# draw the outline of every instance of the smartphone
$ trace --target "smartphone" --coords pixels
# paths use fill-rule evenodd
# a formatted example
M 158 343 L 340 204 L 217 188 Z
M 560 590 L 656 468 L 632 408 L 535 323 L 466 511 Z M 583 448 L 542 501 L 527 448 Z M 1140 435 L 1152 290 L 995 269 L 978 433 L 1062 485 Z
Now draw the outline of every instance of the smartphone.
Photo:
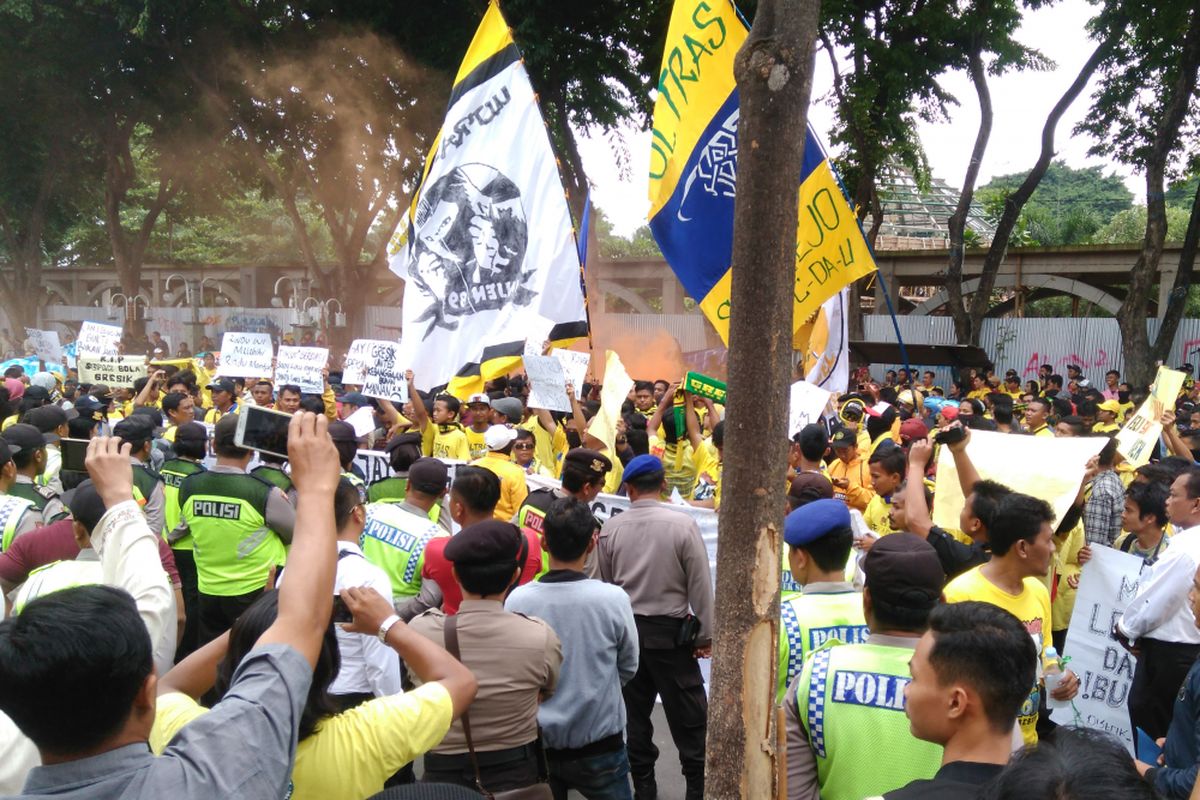
M 287 459 L 287 449 L 288 429 L 292 418 L 292 414 L 256 406 L 244 406 L 239 414 L 235 438 L 235 444 L 240 447 L 268 453 Z
M 62 469 L 67 471 L 86 472 L 85 462 L 89 440 L 62 438 L 60 442 L 60 449 L 62 456 Z
M 333 598 L 332 617 L 332 621 L 336 623 L 348 623 L 353 622 L 353 616 L 340 595 L 335 594 Z

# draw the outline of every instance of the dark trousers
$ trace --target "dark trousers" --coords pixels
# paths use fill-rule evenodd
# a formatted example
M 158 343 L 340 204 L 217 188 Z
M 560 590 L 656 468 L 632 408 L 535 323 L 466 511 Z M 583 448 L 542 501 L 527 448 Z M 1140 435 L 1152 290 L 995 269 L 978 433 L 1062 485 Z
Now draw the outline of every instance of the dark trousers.
M 334 703 L 338 707 L 339 713 L 347 711 L 374 699 L 374 695 L 369 693 L 350 693 L 330 696 Z M 384 783 L 384 788 L 414 783 L 416 779 L 412 761 L 402 767 Z
M 1200 645 L 1183 644 L 1144 638 L 1138 641 L 1141 650 L 1130 691 L 1128 704 L 1132 725 L 1145 731 L 1153 740 L 1167 735 L 1175 700 L 1191 667 L 1200 653 Z
M 198 593 L 199 621 L 199 646 L 209 643 L 231 628 L 233 622 L 261 596 L 264 590 L 260 590 L 239 596 L 215 596 Z
M 181 583 L 181 588 L 185 609 L 185 627 L 181 638 L 177 645 L 175 658 L 176 664 L 197 649 L 199 640 L 199 596 L 194 551 L 190 550 L 172 550 Z
M 698 662 L 692 653 L 692 648 L 648 649 L 643 635 L 639 656 L 639 666 L 635 675 L 623 689 L 627 715 L 627 742 L 629 761 L 636 798 L 650 800 L 656 797 L 655 766 L 659 751 L 653 742 L 653 728 L 651 717 L 656 697 L 661 697 L 671 736 L 678 750 L 682 772 L 686 782 L 686 798 L 699 800 L 704 794 L 704 766 L 707 717 L 707 699 Z
M 543 773 L 538 746 L 535 742 L 525 746 L 497 751 L 476 752 L 481 779 L 484 788 L 491 792 L 507 791 L 531 786 L 541 781 Z M 424 759 L 424 770 L 421 783 L 447 783 L 477 790 L 475 772 L 468 754 L 443 755 L 427 752 Z

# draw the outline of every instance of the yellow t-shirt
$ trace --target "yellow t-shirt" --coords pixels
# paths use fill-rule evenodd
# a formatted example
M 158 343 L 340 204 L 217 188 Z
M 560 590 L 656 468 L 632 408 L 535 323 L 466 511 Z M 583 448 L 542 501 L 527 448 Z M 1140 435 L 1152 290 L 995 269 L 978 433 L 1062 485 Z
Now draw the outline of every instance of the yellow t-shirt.
M 889 513 L 890 509 L 890 499 L 886 499 L 881 495 L 875 494 L 869 501 L 863 513 L 864 519 L 868 527 L 875 533 L 880 536 L 891 534 L 898 531 L 891 526 Z
M 650 454 L 659 457 L 663 463 L 665 477 L 669 494 L 672 489 L 677 489 L 683 498 L 690 498 L 694 490 L 698 472 L 695 464 L 694 455 L 690 442 L 680 441 L 675 444 L 669 444 L 661 440 L 652 440 L 650 444 Z
M 384 782 L 401 767 L 436 746 L 450 729 L 453 709 L 450 695 L 440 683 L 432 682 L 405 693 L 375 699 L 322 721 L 314 734 L 298 744 L 292 775 L 292 799 L 357 800 L 382 791 Z M 183 693 L 168 693 L 157 698 L 157 710 L 150 738 L 151 750 L 160 756 L 181 728 L 210 711 Z
M 708 491 L 707 487 L 713 487 L 711 497 L 714 502 L 714 508 L 719 509 L 720 505 L 722 466 L 723 465 L 716 447 L 709 441 L 704 441 L 698 450 L 694 451 L 693 456 L 696 472 L 696 488 L 698 492 L 703 485 L 706 495 Z
M 1056 552 L 1052 567 L 1052 573 L 1057 579 L 1057 589 L 1053 591 L 1052 609 L 1052 630 L 1056 631 L 1068 629 L 1075 604 L 1077 589 L 1071 588 L 1067 578 L 1081 575 L 1081 566 L 1079 562 L 1079 553 L 1086 544 L 1083 525 L 1081 521 L 1065 535 L 1054 537 Z
M 1051 606 L 1049 593 L 1044 585 L 1038 578 L 1030 577 L 1024 579 L 1023 591 L 1018 595 L 1010 594 L 994 584 L 983 575 L 980 567 L 976 567 L 955 578 L 943 589 L 946 602 L 980 601 L 990 603 L 1008 611 L 1019 619 L 1032 637 L 1039 656 L 1036 675 L 1038 680 L 1020 711 L 1018 719 L 1025 744 L 1037 744 L 1036 727 L 1040 694 L 1040 682 L 1042 674 L 1042 663 L 1051 628 Z
M 568 449 L 568 444 L 565 431 L 561 424 L 557 424 L 553 433 L 545 431 L 536 414 L 517 426 L 532 432 L 535 444 L 534 452 L 536 461 L 556 478 L 561 475 L 562 459 Z
M 498 520 L 509 522 L 521 507 L 529 493 L 525 478 L 525 471 L 502 453 L 490 453 L 484 457 L 472 462 L 471 465 L 485 468 L 497 475 L 501 482 L 501 495 L 494 511 L 494 517 Z
M 467 437 L 461 426 L 457 422 L 449 425 L 439 425 L 430 421 L 426 426 L 422 434 L 422 447 L 424 455 L 438 458 L 470 462 L 470 449 Z
M 471 460 L 479 459 L 485 456 L 488 451 L 485 442 L 485 432 L 478 432 L 470 427 L 466 427 L 463 432 L 466 434 Z

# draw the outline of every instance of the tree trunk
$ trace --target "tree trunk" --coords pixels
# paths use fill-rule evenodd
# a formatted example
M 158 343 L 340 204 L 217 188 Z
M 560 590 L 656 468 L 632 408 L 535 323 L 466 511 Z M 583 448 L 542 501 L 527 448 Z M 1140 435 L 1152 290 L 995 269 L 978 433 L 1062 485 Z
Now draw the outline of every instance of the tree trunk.
M 1169 296 L 1167 308 L 1160 311 L 1162 322 L 1154 342 L 1150 360 L 1155 362 L 1167 360 L 1175 336 L 1184 313 L 1193 275 L 1198 246 L 1200 246 L 1200 184 L 1198 184 L 1184 238 L 1172 291 Z
M 1123 360 L 1127 380 L 1135 387 L 1146 386 L 1153 380 L 1155 368 L 1147 326 L 1147 314 L 1151 294 L 1157 277 L 1167 230 L 1166 209 L 1164 191 L 1166 171 L 1174 150 L 1200 75 L 1200 13 L 1195 13 L 1181 48 L 1180 68 L 1173 85 L 1165 88 L 1164 112 L 1159 116 L 1145 165 L 1147 192 L 1147 222 L 1141 251 L 1131 272 L 1127 295 L 1116 313 L 1122 336 Z M 1155 343 L 1155 352 L 1163 345 L 1161 329 Z M 1184 265 L 1181 258 L 1179 277 L 1183 277 Z M 1178 276 L 1174 286 L 1181 286 Z M 1177 317 L 1171 327 L 1178 327 Z
M 948 220 L 949 252 L 945 284 L 958 342 L 967 342 L 971 340 L 971 328 L 970 317 L 964 305 L 962 287 L 966 224 L 983 156 L 988 144 L 993 120 L 992 106 L 985 68 L 980 50 L 976 48 L 969 55 L 969 72 L 977 94 L 980 108 L 981 118 L 971 156 L 955 210 Z
M 792 313 L 798 195 L 795 180 L 801 169 L 819 8 L 819 0 L 761 0 L 752 29 L 734 64 L 740 100 L 738 179 L 732 258 L 739 266 L 733 276 L 729 366 L 729 391 L 740 397 L 788 397 L 792 348 Z M 725 461 L 725 502 L 719 528 L 714 654 L 706 764 L 706 797 L 764 799 L 776 796 L 777 760 L 774 704 L 784 490 L 779 478 L 786 466 L 788 410 L 786 403 L 769 403 L 756 409 L 753 403 L 730 406 Z
M 1040 154 L 1035 165 L 1015 192 L 1007 198 L 993 239 L 985 256 L 981 271 L 979 286 L 971 299 L 968 309 L 970 324 L 969 338 L 963 344 L 979 345 L 984 319 L 989 307 L 999 268 L 1007 254 L 1008 243 L 1022 209 L 1042 180 L 1053 158 L 1056 127 L 1061 117 L 1083 90 L 1091 76 L 1116 41 L 1115 34 L 1099 44 L 1080 71 L 1075 80 L 1052 109 L 1043 127 Z

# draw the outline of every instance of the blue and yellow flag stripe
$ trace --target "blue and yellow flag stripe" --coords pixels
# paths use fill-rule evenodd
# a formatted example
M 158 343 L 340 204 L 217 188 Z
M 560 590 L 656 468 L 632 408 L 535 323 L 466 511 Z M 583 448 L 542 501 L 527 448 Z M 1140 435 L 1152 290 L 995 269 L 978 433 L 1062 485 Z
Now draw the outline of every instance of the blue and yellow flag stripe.
M 667 36 L 654 111 L 650 163 L 650 226 L 662 252 L 690 296 L 695 298 L 724 341 L 728 342 L 734 197 L 736 184 L 738 100 L 732 62 L 748 33 L 729 0 L 676 0 Z M 876 269 L 856 219 L 843 194 L 822 146 L 810 127 L 800 176 L 793 330 L 814 317 L 823 302 L 852 281 Z

